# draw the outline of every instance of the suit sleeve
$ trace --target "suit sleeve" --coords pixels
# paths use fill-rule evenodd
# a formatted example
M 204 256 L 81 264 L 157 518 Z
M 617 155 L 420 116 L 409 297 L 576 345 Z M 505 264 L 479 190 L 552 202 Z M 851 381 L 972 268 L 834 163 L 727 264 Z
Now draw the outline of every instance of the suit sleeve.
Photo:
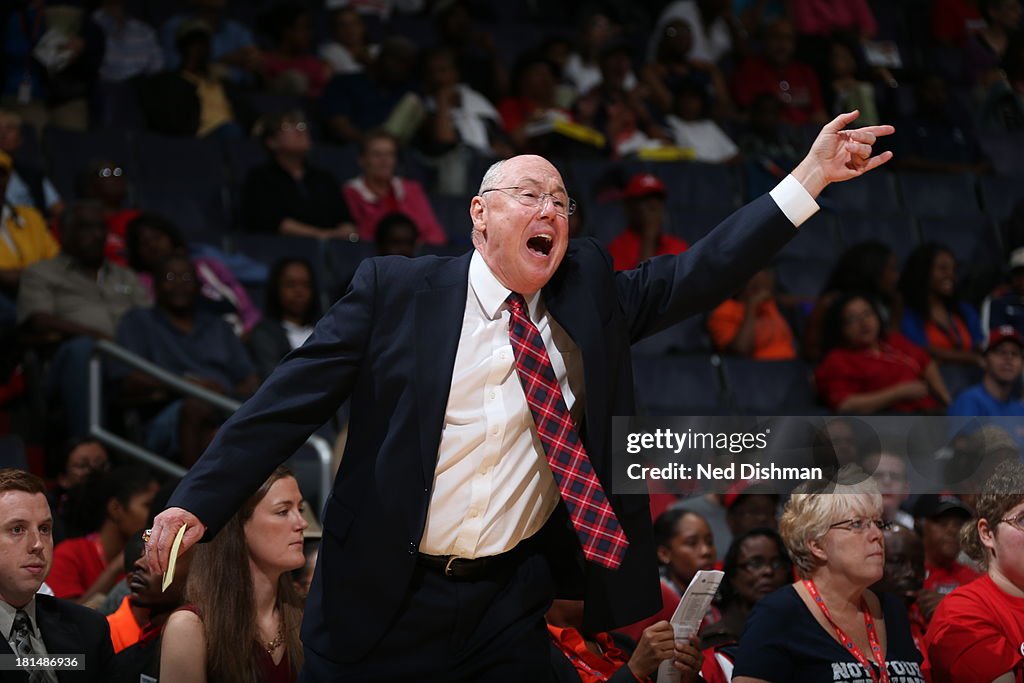
M 371 258 L 360 266 L 347 293 L 320 321 L 306 344 L 290 353 L 259 389 L 222 427 L 206 452 L 181 482 L 168 504 L 190 510 L 209 528 L 207 538 L 211 538 L 278 465 L 288 459 L 314 431 L 326 422 L 350 395 L 365 357 L 373 320 L 376 285 L 376 264 Z
M 760 269 L 767 265 L 778 250 L 797 234 L 797 230 L 770 195 L 764 195 L 727 218 L 710 233 L 681 255 L 654 257 L 635 269 L 616 273 L 615 280 L 618 300 L 627 320 L 631 342 L 635 342 L 697 313 L 710 309 L 734 293 Z

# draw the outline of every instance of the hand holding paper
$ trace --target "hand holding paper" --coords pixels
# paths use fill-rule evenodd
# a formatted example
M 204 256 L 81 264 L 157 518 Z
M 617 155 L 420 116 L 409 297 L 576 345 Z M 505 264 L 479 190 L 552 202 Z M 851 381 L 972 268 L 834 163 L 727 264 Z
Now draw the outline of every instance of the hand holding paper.
M 670 622 L 674 628 L 676 642 L 686 642 L 698 632 L 701 623 L 713 599 L 724 576 L 723 571 L 713 570 L 703 570 L 697 572 L 689 584 L 676 609 Z M 679 671 L 672 667 L 671 660 L 664 660 L 659 667 L 656 683 L 675 683 L 680 680 Z
M 164 575 L 162 582 L 162 592 L 166 591 L 173 581 L 175 572 L 177 559 L 182 541 L 189 525 L 183 524 L 177 533 L 171 546 L 169 562 L 168 568 Z

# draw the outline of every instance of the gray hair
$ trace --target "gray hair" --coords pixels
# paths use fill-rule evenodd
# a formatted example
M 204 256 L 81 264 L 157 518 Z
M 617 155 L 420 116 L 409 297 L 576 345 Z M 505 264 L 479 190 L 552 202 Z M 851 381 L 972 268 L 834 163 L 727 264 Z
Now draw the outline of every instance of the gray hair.
M 477 194 L 482 194 L 485 190 L 490 189 L 500 184 L 503 177 L 502 167 L 508 161 L 504 159 L 497 161 L 490 166 L 483 177 Z
M 801 578 L 808 578 L 822 563 L 811 552 L 809 543 L 821 538 L 828 532 L 830 525 L 851 514 L 882 514 L 882 497 L 873 478 L 856 465 L 848 464 L 841 468 L 832 481 L 824 482 L 806 482 L 795 489 L 785 507 L 779 523 L 779 531 Z

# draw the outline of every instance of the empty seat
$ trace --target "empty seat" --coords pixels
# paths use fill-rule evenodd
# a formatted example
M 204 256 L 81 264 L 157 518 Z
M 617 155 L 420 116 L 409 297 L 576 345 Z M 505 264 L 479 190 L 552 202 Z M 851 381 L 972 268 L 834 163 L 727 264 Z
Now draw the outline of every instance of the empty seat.
M 607 246 L 619 234 L 626 228 L 627 224 L 626 216 L 622 202 L 617 201 L 586 205 L 583 211 L 583 224 L 582 231 L 584 235 L 591 236 Z
M 901 208 L 892 174 L 881 171 L 867 174 L 844 183 L 834 183 L 827 187 L 818 199 L 818 203 L 825 209 L 856 212 L 875 211 L 882 213 L 897 213 Z
M 158 183 L 170 183 L 188 187 L 204 187 L 212 185 L 222 185 L 228 180 L 223 148 L 219 141 L 211 138 L 183 138 L 169 137 L 148 133 L 139 136 L 137 147 L 139 163 L 142 177 L 149 182 Z
M 321 240 L 303 237 L 275 235 L 249 234 L 236 234 L 231 236 L 232 250 L 243 254 L 270 267 L 279 258 L 299 258 L 307 260 L 317 270 L 322 262 L 321 253 Z
M 454 245 L 469 245 L 472 228 L 472 221 L 469 213 L 470 205 L 473 195 L 458 196 L 433 194 L 429 198 L 438 220 L 446 232 L 450 241 Z
M 980 216 L 972 218 L 923 217 L 919 221 L 922 240 L 938 242 L 947 246 L 953 251 L 963 271 L 970 271 L 973 267 L 994 265 L 1001 266 L 1002 257 L 999 245 L 998 231 L 989 217 Z
M 901 190 L 904 204 L 911 214 L 931 216 L 976 216 L 981 212 L 976 193 L 974 176 L 970 174 L 947 175 L 939 174 L 902 173 L 897 175 L 897 180 Z M 871 210 L 870 204 L 862 210 Z
M 668 219 L 666 231 L 670 234 L 683 238 L 691 245 L 703 238 L 735 210 L 733 206 L 694 206 L 670 202 L 667 209 Z
M 262 143 L 253 139 L 237 139 L 227 141 L 225 145 L 225 151 L 227 163 L 227 169 L 233 181 L 240 186 L 243 182 L 252 168 L 265 164 L 269 157 Z
M 722 387 L 715 364 L 717 357 L 709 355 L 683 356 L 648 356 L 633 354 L 634 378 L 638 408 L 648 415 L 707 415 L 726 414 L 721 399 Z
M 734 170 L 729 166 L 692 162 L 670 162 L 666 163 L 644 162 L 630 162 L 625 165 L 627 178 L 638 172 L 649 172 L 660 178 L 666 186 L 668 201 L 696 206 L 728 207 L 739 208 L 741 200 L 740 183 Z
M 837 216 L 840 228 L 840 236 L 845 246 L 850 246 L 868 240 L 880 241 L 890 247 L 902 263 L 918 243 L 917 232 L 910 217 L 904 214 L 860 214 L 844 213 Z
M 357 160 L 358 156 L 358 148 L 354 145 L 339 146 L 326 144 L 314 146 L 310 156 L 311 163 L 328 170 L 335 175 L 339 183 L 343 183 L 359 175 L 360 171 Z
M 322 261 L 321 288 L 332 301 L 341 296 L 351 281 L 358 267 L 363 260 L 374 255 L 375 251 L 372 244 L 364 242 L 354 243 L 342 240 L 329 240 L 324 242 L 322 252 Z
M 702 352 L 706 353 L 712 350 L 710 341 L 705 328 L 705 321 L 703 316 L 692 316 L 684 321 L 633 344 L 632 349 L 634 354 L 655 356 L 673 354 L 680 354 Z
M 136 185 L 136 202 L 139 208 L 159 214 L 172 222 L 188 242 L 197 242 L 219 246 L 231 226 L 225 185 L 194 186 L 167 182 L 141 182 Z
M 828 260 L 809 258 L 781 258 L 774 265 L 776 279 L 781 290 L 790 294 L 803 297 L 817 297 L 822 291 L 827 281 L 835 262 L 832 258 Z
M 990 176 L 981 176 L 979 180 L 982 201 L 985 212 L 995 220 L 1002 221 L 1008 218 L 1017 204 L 1024 201 L 1024 185 L 1019 178 L 1014 178 Z
M 1024 154 L 1020 154 L 1024 146 L 1024 132 L 1017 131 L 1008 133 L 979 133 L 978 138 L 978 143 L 984 153 L 1000 176 L 1019 178 L 1024 174 Z
M 836 218 L 828 213 L 819 211 L 800 227 L 795 237 L 781 249 L 778 255 L 783 258 L 800 259 L 800 258 L 833 259 L 838 258 L 842 248 L 838 233 Z
M 824 412 L 817 404 L 811 366 L 801 360 L 781 361 L 762 361 L 745 358 L 722 356 L 723 375 L 729 396 L 741 414 L 752 415 L 816 415 Z
M 983 372 L 981 368 L 976 366 L 943 364 L 938 365 L 941 376 L 951 396 L 955 397 L 969 387 L 982 381 Z

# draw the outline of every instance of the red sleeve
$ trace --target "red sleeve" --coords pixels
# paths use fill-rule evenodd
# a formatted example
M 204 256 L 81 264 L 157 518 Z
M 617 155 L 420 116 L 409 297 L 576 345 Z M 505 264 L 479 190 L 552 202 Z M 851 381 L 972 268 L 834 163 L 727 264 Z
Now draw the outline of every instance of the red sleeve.
M 513 132 L 521 126 L 525 119 L 525 113 L 518 99 L 510 97 L 505 99 L 498 105 L 498 110 L 503 122 L 504 130 L 508 132 Z
M 853 3 L 852 8 L 856 16 L 857 26 L 862 36 L 873 37 L 877 31 L 877 24 L 873 13 L 866 0 L 858 0 Z
M 418 227 L 420 240 L 426 244 L 443 245 L 449 242 L 448 235 L 439 222 L 427 197 L 421 185 L 416 181 L 404 180 L 406 199 L 411 214 Z
M 648 618 L 617 630 L 619 632 L 638 642 L 645 629 L 662 620 L 670 620 L 680 600 L 680 596 L 670 587 L 659 581 L 662 594 L 663 604 L 662 609 L 657 613 Z
M 922 372 L 933 362 L 931 356 L 926 350 L 915 344 L 899 333 L 890 333 L 888 337 L 888 342 L 901 351 L 911 356 L 920 366 Z
M 625 231 L 617 236 L 607 247 L 610 254 L 613 260 L 613 267 L 615 271 L 629 270 L 638 267 L 638 250 L 633 247 L 635 240 L 631 240 L 629 235 Z
M 834 350 L 829 352 L 815 371 L 815 379 L 819 394 L 826 405 L 833 411 L 850 396 L 860 391 L 860 385 L 857 379 L 858 375 L 856 367 L 852 367 L 845 353 L 841 350 Z
M 996 623 L 972 594 L 957 590 L 941 601 L 929 626 L 926 636 L 926 672 L 930 671 L 932 683 L 961 683 L 967 681 L 991 681 L 1008 672 L 1012 672 L 1024 657 L 999 629 Z
M 721 350 L 735 339 L 741 326 L 746 306 L 734 300 L 727 300 L 712 311 L 707 320 L 707 328 L 712 341 L 717 350 Z
M 83 539 L 76 538 L 66 540 L 58 544 L 54 550 L 51 570 L 46 580 L 56 597 L 66 599 L 73 599 L 83 595 L 89 586 L 84 585 L 84 561 L 83 550 L 93 551 L 82 543 Z
M 738 105 L 743 108 L 749 107 L 758 94 L 766 91 L 757 75 L 756 62 L 752 59 L 747 59 L 737 69 L 733 77 L 732 86 L 734 97 Z
M 372 241 L 374 226 L 370 220 L 370 207 L 363 199 L 356 190 L 346 185 L 343 188 L 343 194 L 353 220 L 357 227 L 361 239 Z

